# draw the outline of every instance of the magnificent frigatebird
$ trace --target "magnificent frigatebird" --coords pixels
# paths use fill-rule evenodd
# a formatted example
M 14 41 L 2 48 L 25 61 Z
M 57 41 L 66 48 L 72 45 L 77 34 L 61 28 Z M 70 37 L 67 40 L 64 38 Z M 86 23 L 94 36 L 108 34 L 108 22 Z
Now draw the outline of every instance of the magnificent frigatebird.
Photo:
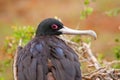
M 85 35 L 90 35 L 96 38 L 96 34 L 94 31 L 90 30 L 74 30 L 66 27 L 59 21 L 53 18 L 49 18 L 44 20 L 38 25 L 35 36 L 25 47 L 18 47 L 18 49 L 15 55 L 14 64 L 14 76 L 15 80 L 82 80 L 81 77 L 80 63 L 79 62 L 78 56 L 73 49 L 66 44 L 62 39 L 58 38 L 59 35 L 64 34 L 71 34 L 78 35 L 76 34 Z

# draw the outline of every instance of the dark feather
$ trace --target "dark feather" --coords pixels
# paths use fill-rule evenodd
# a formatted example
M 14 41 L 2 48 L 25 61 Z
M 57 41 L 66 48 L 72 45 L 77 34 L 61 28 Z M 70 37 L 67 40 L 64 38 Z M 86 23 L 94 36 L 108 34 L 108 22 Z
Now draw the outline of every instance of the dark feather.
M 41 37 L 36 37 L 27 44 L 24 48 L 18 49 L 17 54 L 16 52 L 15 64 L 14 64 L 16 69 L 15 70 L 16 75 L 15 73 L 16 80 L 48 80 L 48 75 L 52 75 L 54 80 L 81 80 L 81 76 L 80 65 L 78 59 L 78 57 L 74 51 L 68 46 L 67 46 L 65 42 L 59 38 L 55 36 L 39 36 Z

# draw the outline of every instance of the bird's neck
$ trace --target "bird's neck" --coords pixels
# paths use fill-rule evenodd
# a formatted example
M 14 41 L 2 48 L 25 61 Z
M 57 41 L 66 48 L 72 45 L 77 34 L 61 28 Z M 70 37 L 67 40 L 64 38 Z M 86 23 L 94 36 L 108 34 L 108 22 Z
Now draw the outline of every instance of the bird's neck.
M 47 41 L 48 38 L 54 39 L 52 38 L 60 38 L 60 36 L 54 35 L 42 35 L 40 36 L 34 36 L 37 38 L 42 38 L 40 39 L 44 38 L 45 40 L 45 37 Z

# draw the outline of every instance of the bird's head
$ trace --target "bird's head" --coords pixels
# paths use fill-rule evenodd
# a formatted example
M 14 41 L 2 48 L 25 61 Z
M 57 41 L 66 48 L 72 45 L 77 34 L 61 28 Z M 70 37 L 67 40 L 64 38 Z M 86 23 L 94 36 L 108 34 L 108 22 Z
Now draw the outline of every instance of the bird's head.
M 56 19 L 52 18 L 50 18 L 43 20 L 38 26 L 38 27 L 36 31 L 36 36 L 40 36 L 51 35 L 57 35 L 66 34 L 70 34 L 73 35 L 71 34 L 76 35 L 88 35 L 93 36 L 96 40 L 97 36 L 96 33 L 92 30 L 74 30 L 67 27 L 63 25 L 63 23 Z

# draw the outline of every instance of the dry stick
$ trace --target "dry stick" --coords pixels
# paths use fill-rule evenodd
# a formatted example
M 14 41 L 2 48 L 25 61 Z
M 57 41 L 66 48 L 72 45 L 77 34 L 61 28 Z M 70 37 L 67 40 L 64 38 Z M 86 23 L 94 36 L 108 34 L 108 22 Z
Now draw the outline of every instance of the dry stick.
M 90 57 L 96 69 L 100 69 L 101 67 L 99 63 L 93 54 L 90 48 L 90 45 L 87 44 L 83 42 L 82 44 L 86 51 Z
M 90 45 L 86 43 L 82 42 L 82 46 L 86 51 L 90 57 L 96 69 L 100 69 L 101 67 L 99 63 L 93 54 L 90 48 Z M 65 42 L 70 43 L 74 45 L 79 45 L 69 40 L 66 40 L 62 35 L 61 37 Z
M 22 46 L 22 38 L 20 38 L 18 45 L 18 46 Z

